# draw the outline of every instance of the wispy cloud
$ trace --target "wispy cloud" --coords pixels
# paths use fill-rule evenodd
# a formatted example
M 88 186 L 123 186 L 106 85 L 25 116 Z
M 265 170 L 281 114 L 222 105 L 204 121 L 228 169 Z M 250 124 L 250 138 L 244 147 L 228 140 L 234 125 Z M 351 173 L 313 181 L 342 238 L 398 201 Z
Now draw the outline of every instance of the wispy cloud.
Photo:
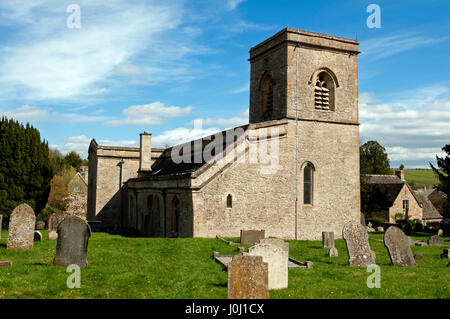
M 1 114 L 19 121 L 25 122 L 36 123 L 40 122 L 63 123 L 87 123 L 102 122 L 108 120 L 108 117 L 100 116 L 103 110 L 99 110 L 92 112 L 89 114 L 84 113 L 62 112 L 55 111 L 51 108 L 41 108 L 36 106 L 24 105 L 17 108 L 6 111 L 0 111 L 0 115 Z
M 435 37 L 425 36 L 412 32 L 403 33 L 393 34 L 388 36 L 369 39 L 367 40 L 361 41 L 359 48 L 361 52 L 361 58 L 369 58 L 372 60 L 377 60 L 406 51 L 439 43 L 450 39 L 450 36 L 444 37 Z
M 227 2 L 226 3 L 229 10 L 235 10 L 239 5 L 240 4 L 244 2 L 246 0 L 227 0 Z
M 191 105 L 184 108 L 177 106 L 167 106 L 160 102 L 154 102 L 154 103 L 143 105 L 139 105 L 131 106 L 123 110 L 122 114 L 123 118 L 119 120 L 112 120 L 105 123 L 109 126 L 138 125 L 149 125 L 162 124 L 165 118 L 168 118 L 185 116 L 191 113 L 192 109 L 193 109 Z

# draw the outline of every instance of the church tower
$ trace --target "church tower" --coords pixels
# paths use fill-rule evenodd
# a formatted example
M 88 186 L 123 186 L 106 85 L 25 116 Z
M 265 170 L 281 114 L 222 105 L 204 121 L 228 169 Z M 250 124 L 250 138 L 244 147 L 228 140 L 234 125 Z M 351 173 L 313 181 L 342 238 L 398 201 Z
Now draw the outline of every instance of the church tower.
M 283 119 L 296 119 L 327 121 L 338 123 L 358 123 L 358 89 L 357 68 L 358 42 L 355 40 L 289 28 L 286 28 L 250 50 L 251 75 L 249 123 L 255 123 Z

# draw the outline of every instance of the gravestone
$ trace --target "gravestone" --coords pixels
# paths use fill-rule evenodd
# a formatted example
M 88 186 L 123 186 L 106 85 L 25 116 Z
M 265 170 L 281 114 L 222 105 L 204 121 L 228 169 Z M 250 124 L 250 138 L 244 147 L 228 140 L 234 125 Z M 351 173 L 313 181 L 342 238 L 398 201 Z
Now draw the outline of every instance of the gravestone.
M 87 261 L 88 243 L 91 232 L 90 228 L 87 222 L 76 216 L 68 216 L 58 225 L 58 235 L 56 253 L 53 263 L 55 265 L 66 267 L 72 264 L 76 264 L 82 268 L 87 267 Z
M 450 250 L 449 248 L 445 248 L 443 252 L 444 253 L 440 255 L 440 258 L 450 258 Z
M 443 230 L 442 229 L 438 229 L 438 231 L 437 235 L 439 236 L 443 236 Z
M 384 232 L 384 228 L 382 226 L 378 226 L 377 229 L 378 232 Z
M 268 264 L 264 262 L 262 256 L 244 256 L 236 255 L 228 265 L 228 299 L 268 299 L 269 295 L 268 286 Z
M 65 214 L 61 212 L 57 212 L 59 213 L 54 213 L 50 215 L 49 214 L 48 223 L 48 232 L 49 240 L 56 240 L 58 237 L 57 230 L 59 225 L 64 219 L 66 215 L 67 214 Z
M 248 244 L 253 245 L 261 239 L 265 239 L 265 230 L 241 230 L 240 233 L 240 243 L 243 244 Z
M 247 255 L 254 256 L 261 256 L 268 265 L 268 289 L 279 289 L 288 287 L 288 272 L 289 250 L 289 244 L 284 242 L 282 239 L 273 239 L 262 239 L 255 245 L 249 248 Z
M 6 261 L 0 261 L 0 267 L 8 267 L 12 266 L 12 261 L 8 260 Z
M 34 241 L 42 241 L 42 235 L 40 231 L 35 231 L 34 234 Z
M 10 217 L 8 233 L 7 249 L 33 249 L 35 223 L 36 219 L 35 214 L 33 210 L 28 204 L 24 203 L 25 204 L 21 204 L 14 209 Z
M 329 248 L 334 247 L 334 232 L 322 232 L 322 236 L 323 248 Z
M 410 243 L 408 236 L 406 236 L 402 230 L 396 227 L 389 227 L 385 233 L 384 238 L 384 243 L 388 250 L 391 261 L 394 266 L 408 267 L 411 266 L 417 266 L 411 250 Z
M 338 251 L 335 247 L 331 247 L 329 251 L 329 257 L 338 257 Z
M 373 257 L 370 247 L 368 239 L 368 235 L 367 231 L 364 226 L 357 222 L 349 222 L 344 225 L 343 230 L 343 237 L 346 242 L 347 248 L 349 255 L 349 262 L 350 266 L 355 266 L 366 267 L 372 264 L 375 264 L 375 260 Z
M 430 246 L 443 246 L 444 244 L 444 242 L 443 238 L 437 235 L 433 235 L 428 239 L 427 244 Z
M 414 259 L 417 260 L 422 260 L 423 259 L 423 255 L 421 253 L 417 252 L 416 254 L 415 252 Z

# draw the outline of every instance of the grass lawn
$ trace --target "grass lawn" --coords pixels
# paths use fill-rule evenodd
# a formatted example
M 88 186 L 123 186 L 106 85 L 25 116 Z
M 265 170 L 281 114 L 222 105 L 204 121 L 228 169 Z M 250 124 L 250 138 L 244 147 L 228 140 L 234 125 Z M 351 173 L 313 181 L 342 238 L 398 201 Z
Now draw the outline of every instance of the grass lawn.
M 81 270 L 81 289 L 70 289 L 65 285 L 68 275 L 65 268 L 52 266 L 52 261 L 55 253 L 56 241 L 49 241 L 47 231 L 43 231 L 44 241 L 35 243 L 34 249 L 30 251 L 6 250 L 7 231 L 3 231 L 0 243 L 0 260 L 13 260 L 13 267 L 0 267 L 0 298 L 178 298 L 227 298 L 227 273 L 211 258 L 213 250 L 225 254 L 236 253 L 236 246 L 229 246 L 218 239 L 185 238 L 181 239 L 155 238 L 129 238 L 101 233 L 93 233 L 89 243 L 89 251 L 88 255 L 89 267 Z M 314 269 L 289 269 L 289 289 L 270 290 L 270 298 L 450 298 L 450 268 L 445 267 L 450 261 L 438 258 L 444 247 L 412 247 L 413 253 L 422 252 L 424 259 L 418 261 L 418 267 L 410 268 L 400 268 L 391 266 L 387 251 L 382 242 L 376 241 L 383 238 L 383 233 L 370 233 L 370 247 L 377 253 L 376 262 L 381 268 L 381 288 L 368 289 L 366 282 L 368 275 L 365 268 L 347 266 L 348 257 L 344 240 L 335 240 L 340 257 L 331 259 L 327 255 L 327 249 L 322 249 L 320 241 L 290 241 L 290 256 L 301 261 L 310 260 L 314 262 Z M 417 239 L 426 240 L 429 234 L 416 233 L 413 237 Z M 450 237 L 445 237 L 445 247 L 450 247 Z
M 425 187 L 429 188 L 433 188 L 433 186 L 439 183 L 438 179 L 434 173 L 431 169 L 410 169 L 408 170 L 404 170 L 405 180 L 415 189 L 419 189 Z

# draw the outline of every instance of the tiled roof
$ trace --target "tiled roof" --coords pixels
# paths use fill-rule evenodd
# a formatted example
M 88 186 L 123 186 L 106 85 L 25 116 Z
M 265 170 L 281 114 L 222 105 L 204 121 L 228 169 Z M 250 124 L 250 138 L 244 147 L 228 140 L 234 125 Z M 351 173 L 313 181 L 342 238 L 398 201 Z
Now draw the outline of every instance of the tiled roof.
M 441 219 L 442 217 L 438 210 L 437 210 L 428 198 L 426 194 L 426 192 L 420 191 L 414 191 L 415 194 L 419 201 L 422 205 L 423 209 L 423 219 Z

